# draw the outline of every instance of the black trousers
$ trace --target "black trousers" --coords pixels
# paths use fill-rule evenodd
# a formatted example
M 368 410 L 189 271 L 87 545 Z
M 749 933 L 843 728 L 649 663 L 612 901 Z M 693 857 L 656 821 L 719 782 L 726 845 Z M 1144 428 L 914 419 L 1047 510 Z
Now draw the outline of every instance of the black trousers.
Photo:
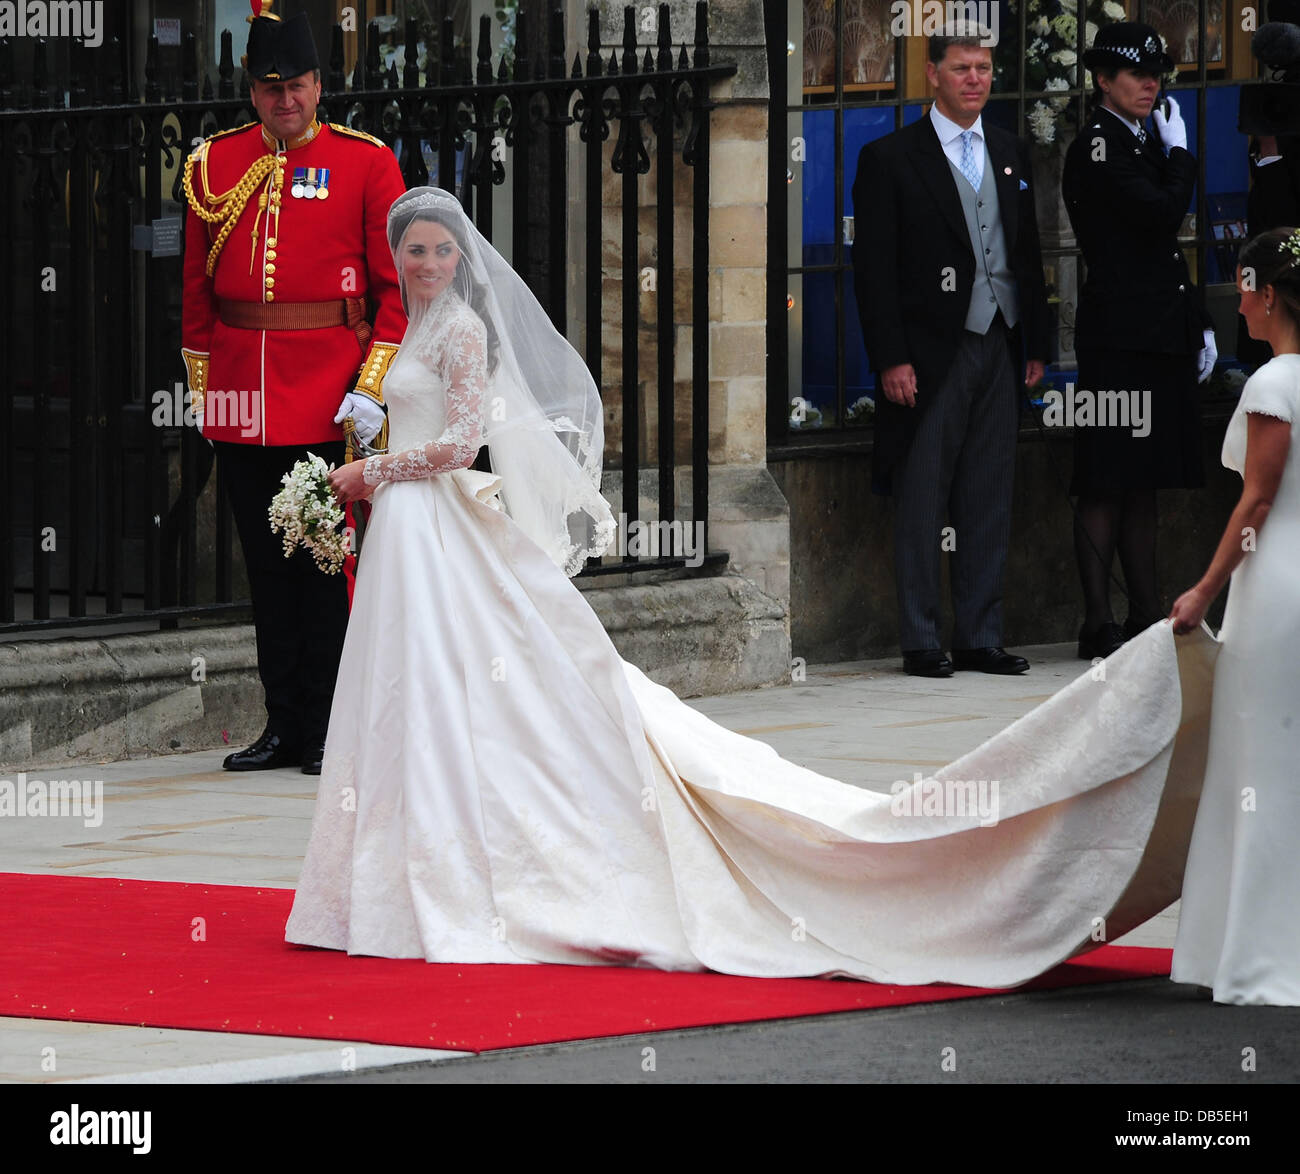
M 984 336 L 965 330 L 949 373 L 938 388 L 921 388 L 933 400 L 923 409 L 907 452 L 900 457 L 893 474 L 896 585 L 899 607 L 900 647 L 905 651 L 944 648 L 940 627 L 941 562 L 944 552 L 951 552 L 950 581 L 954 619 L 951 648 L 962 650 L 1001 646 L 1003 582 L 1009 539 L 1019 406 L 1009 330 L 999 313 Z
M 281 477 L 310 451 L 338 466 L 345 459 L 342 441 L 298 447 L 215 442 L 216 459 L 240 538 L 252 595 L 259 673 L 264 689 L 268 729 L 293 746 L 324 740 L 349 612 L 345 574 L 326 575 L 302 547 L 285 559 L 280 535 L 271 532 L 268 516 L 270 501 L 282 486 Z

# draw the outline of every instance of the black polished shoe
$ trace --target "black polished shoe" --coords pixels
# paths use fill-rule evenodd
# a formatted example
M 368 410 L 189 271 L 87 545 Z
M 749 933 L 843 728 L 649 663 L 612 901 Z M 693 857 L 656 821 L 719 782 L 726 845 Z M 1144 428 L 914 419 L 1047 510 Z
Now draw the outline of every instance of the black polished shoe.
M 308 741 L 302 755 L 301 766 L 301 773 L 309 775 L 320 775 L 322 771 L 324 748 L 324 739 L 316 739 Z
M 225 770 L 242 771 L 262 770 L 294 765 L 301 761 L 302 754 L 300 746 L 287 743 L 281 736 L 268 730 L 263 733 L 252 746 L 227 756 L 222 764 Z
M 943 651 L 938 649 L 903 651 L 903 667 L 905 672 L 912 675 L 935 678 L 949 677 L 953 675 L 953 665 Z
M 1000 647 L 985 648 L 953 651 L 953 663 L 957 669 L 978 671 L 991 674 L 1010 675 L 1022 673 L 1029 669 L 1029 662 L 1023 658 L 1009 653 Z
M 1080 629 L 1078 643 L 1078 658 L 1088 660 L 1107 657 L 1122 647 L 1126 637 L 1119 625 L 1113 622 L 1101 624 L 1096 630 L 1089 631 L 1085 626 Z

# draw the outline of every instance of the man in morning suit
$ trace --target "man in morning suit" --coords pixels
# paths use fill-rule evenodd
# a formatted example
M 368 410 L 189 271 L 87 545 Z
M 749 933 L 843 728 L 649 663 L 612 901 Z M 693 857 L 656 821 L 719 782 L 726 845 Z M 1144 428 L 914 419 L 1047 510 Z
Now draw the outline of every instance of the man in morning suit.
M 895 566 L 904 670 L 917 676 L 946 677 L 956 668 L 1003 674 L 1024 672 L 1029 663 L 1001 648 L 1003 579 L 1009 537 L 1022 353 L 1026 386 L 1040 381 L 1048 354 L 1048 316 L 1027 150 L 1012 135 L 981 121 L 992 82 L 991 36 L 932 36 L 926 73 L 936 97 L 928 115 L 862 149 L 853 186 L 855 287 L 866 352 L 877 379 L 874 489 L 895 496 Z M 949 549 L 954 618 L 951 661 L 944 653 L 940 636 L 940 554 Z
M 259 665 L 267 713 L 266 730 L 253 745 L 224 759 L 228 770 L 257 770 L 292 765 L 318 775 L 348 613 L 345 576 L 324 574 L 302 548 L 286 559 L 266 513 L 283 475 L 310 450 L 336 466 L 345 459 L 343 422 L 349 418 L 363 443 L 382 435 L 385 419 L 381 385 L 407 326 L 386 234 L 387 209 L 405 188 L 394 154 L 378 138 L 316 121 L 321 75 L 305 13 L 283 22 L 262 12 L 252 20 L 245 65 L 259 122 L 215 135 L 199 146 L 185 165 L 187 202 L 182 337 L 192 408 L 204 436 L 211 441 L 237 526 L 251 588 Z

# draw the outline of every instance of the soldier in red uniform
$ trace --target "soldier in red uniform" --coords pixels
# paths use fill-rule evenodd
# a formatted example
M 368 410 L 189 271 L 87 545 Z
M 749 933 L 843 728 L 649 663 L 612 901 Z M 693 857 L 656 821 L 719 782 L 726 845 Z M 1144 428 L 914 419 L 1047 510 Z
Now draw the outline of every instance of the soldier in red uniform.
M 345 461 L 344 422 L 350 420 L 362 442 L 382 441 L 386 428 L 381 385 L 407 326 L 385 230 L 388 208 L 406 190 L 394 154 L 378 139 L 315 119 L 321 89 L 317 55 L 305 14 L 284 22 L 268 15 L 252 19 L 245 65 L 259 122 L 214 135 L 198 147 L 186 164 L 187 215 L 182 340 L 192 406 L 203 435 L 212 441 L 239 533 L 252 594 L 260 676 L 266 693 L 267 725 L 255 745 L 225 758 L 226 770 L 257 770 L 292 764 L 319 774 L 330 705 L 347 620 L 348 598 L 344 576 L 324 574 L 301 548 L 287 559 L 269 525 L 268 508 L 284 474 L 310 451 L 337 465 Z

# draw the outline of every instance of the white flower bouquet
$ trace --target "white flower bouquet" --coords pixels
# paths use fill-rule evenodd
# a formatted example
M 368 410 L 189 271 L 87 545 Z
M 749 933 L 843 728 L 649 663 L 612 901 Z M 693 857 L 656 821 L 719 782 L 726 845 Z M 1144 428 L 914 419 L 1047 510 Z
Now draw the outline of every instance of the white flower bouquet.
M 283 552 L 287 559 L 299 545 L 309 551 L 320 570 L 330 574 L 337 573 L 350 549 L 349 535 L 341 528 L 345 516 L 328 481 L 328 474 L 334 469 L 318 456 L 309 452 L 308 459 L 296 462 L 291 471 L 282 477 L 283 488 L 273 498 L 268 511 L 272 533 L 283 533 Z

